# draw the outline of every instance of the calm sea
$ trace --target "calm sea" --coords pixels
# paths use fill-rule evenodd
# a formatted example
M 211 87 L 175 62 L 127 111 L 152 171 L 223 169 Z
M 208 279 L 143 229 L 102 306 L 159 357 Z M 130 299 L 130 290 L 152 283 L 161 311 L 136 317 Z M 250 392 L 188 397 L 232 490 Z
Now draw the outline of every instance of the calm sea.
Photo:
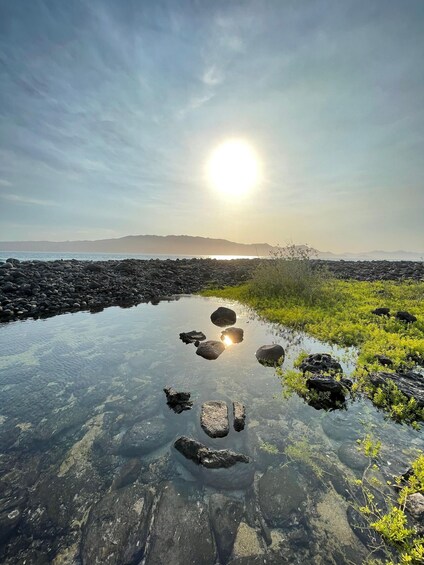
M 0 261 L 4 261 L 9 258 L 15 258 L 21 261 L 36 260 L 48 261 L 77 259 L 75 260 L 99 261 L 130 259 L 139 259 L 146 260 L 159 259 L 164 260 L 168 259 L 173 260 L 181 259 L 204 258 L 218 259 L 222 260 L 241 259 L 253 259 L 258 257 L 252 256 L 226 255 L 176 255 L 154 254 L 125 254 L 103 253 L 74 253 L 52 252 L 28 252 L 6 251 L 0 251 Z

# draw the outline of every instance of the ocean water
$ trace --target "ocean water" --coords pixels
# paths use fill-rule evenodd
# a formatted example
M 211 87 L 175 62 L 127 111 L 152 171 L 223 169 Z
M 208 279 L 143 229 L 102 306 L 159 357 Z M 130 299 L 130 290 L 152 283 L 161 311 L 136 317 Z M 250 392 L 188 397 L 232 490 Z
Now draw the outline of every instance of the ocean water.
M 363 474 L 367 463 L 357 450 L 357 440 L 370 433 L 382 440 L 380 479 L 384 482 L 393 473 L 403 472 L 414 448 L 424 448 L 422 433 L 391 422 L 366 399 L 349 400 L 344 410 L 328 411 L 314 409 L 295 394 L 288 396 L 274 368 L 261 366 L 254 357 L 258 346 L 279 342 L 286 350 L 285 368 L 291 368 L 300 351 L 329 352 L 340 359 L 347 376 L 355 364 L 355 351 L 332 348 L 309 337 L 263 321 L 239 304 L 198 297 L 182 297 L 178 300 L 125 308 L 111 307 L 96 315 L 85 312 L 0 325 L 0 516 L 3 528 L 0 537 L 0 563 L 96 563 L 133 550 L 131 539 L 138 539 L 139 563 L 168 563 L 170 547 L 175 565 L 190 563 L 194 555 L 212 555 L 197 562 L 206 565 L 216 564 L 215 547 L 224 565 L 235 556 L 266 558 L 268 563 L 363 563 L 374 547 L 372 541 L 354 532 L 350 510 L 359 495 L 352 486 Z M 194 347 L 178 340 L 180 331 L 202 330 L 209 339 L 219 339 L 221 330 L 210 322 L 210 313 L 223 304 L 237 311 L 237 326 L 245 330 L 243 343 L 230 345 L 215 362 L 196 356 Z M 239 433 L 232 429 L 226 438 L 212 439 L 205 434 L 199 423 L 202 402 L 224 400 L 230 408 L 233 401 L 243 402 L 246 408 L 246 428 Z M 215 449 L 229 449 L 249 456 L 250 463 L 239 463 L 228 469 L 203 469 L 179 454 L 173 446 L 176 439 L 184 435 Z M 176 414 L 168 408 L 163 390 L 166 385 L 192 393 L 193 409 Z M 215 529 L 228 518 L 235 527 L 232 538 Z M 141 428 L 140 444 L 128 450 L 128 435 Z M 145 517 L 146 537 L 136 528 L 139 516 Z M 213 501 L 219 501 L 219 523 L 214 522 Z
M 195 258 L 206 258 L 222 260 L 241 259 L 253 259 L 258 257 L 252 256 L 224 255 L 185 255 L 145 254 L 125 254 L 103 253 L 74 253 L 52 252 L 27 252 L 5 251 L 0 251 L 0 261 L 5 261 L 9 258 L 15 258 L 21 261 L 37 260 L 44 261 L 69 260 L 74 259 L 82 261 L 98 261 L 117 260 L 130 259 L 153 260 L 157 259 L 164 260 L 190 259 Z

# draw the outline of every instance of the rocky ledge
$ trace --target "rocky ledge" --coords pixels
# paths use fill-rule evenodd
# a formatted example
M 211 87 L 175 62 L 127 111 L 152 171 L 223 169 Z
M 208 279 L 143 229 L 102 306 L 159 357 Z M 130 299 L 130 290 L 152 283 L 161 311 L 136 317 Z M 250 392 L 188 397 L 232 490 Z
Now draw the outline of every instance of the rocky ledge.
M 97 311 L 110 306 L 130 306 L 149 301 L 155 303 L 169 296 L 196 292 L 209 286 L 219 287 L 241 283 L 247 281 L 258 264 L 266 259 L 248 259 L 226 260 L 200 259 L 162 260 L 156 259 L 146 260 L 128 259 L 124 260 L 94 261 L 63 260 L 51 261 L 21 261 L 12 258 L 0 263 L 0 323 L 19 319 L 47 317 L 62 313 L 82 310 Z M 355 261 L 316 261 L 316 265 L 325 265 L 337 278 L 361 280 L 424 280 L 424 262 Z

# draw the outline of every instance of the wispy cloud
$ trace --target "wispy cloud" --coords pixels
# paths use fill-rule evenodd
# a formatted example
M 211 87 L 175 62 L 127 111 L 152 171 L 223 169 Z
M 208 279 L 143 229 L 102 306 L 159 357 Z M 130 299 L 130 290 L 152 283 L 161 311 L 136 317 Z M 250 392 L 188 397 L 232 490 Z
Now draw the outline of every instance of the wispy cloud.
M 9 201 L 23 204 L 43 206 L 58 206 L 58 203 L 50 200 L 35 199 L 33 198 L 21 196 L 13 194 L 0 194 L 1 198 Z
M 219 68 L 214 65 L 207 67 L 204 72 L 202 77 L 202 81 L 205 85 L 210 86 L 215 86 L 222 83 L 224 80 L 224 74 Z
M 12 186 L 12 183 L 4 179 L 0 179 L 0 186 L 4 186 L 8 187 Z

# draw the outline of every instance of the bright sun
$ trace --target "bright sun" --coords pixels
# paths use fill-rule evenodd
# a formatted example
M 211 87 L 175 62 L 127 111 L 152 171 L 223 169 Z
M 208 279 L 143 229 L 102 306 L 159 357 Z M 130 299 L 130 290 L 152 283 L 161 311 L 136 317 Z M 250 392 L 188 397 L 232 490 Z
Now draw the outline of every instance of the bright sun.
M 245 141 L 238 139 L 233 139 L 225 141 L 214 150 L 209 159 L 207 165 L 207 177 L 212 186 L 223 193 L 227 196 L 243 196 L 258 184 L 260 175 L 259 160 L 253 148 Z

